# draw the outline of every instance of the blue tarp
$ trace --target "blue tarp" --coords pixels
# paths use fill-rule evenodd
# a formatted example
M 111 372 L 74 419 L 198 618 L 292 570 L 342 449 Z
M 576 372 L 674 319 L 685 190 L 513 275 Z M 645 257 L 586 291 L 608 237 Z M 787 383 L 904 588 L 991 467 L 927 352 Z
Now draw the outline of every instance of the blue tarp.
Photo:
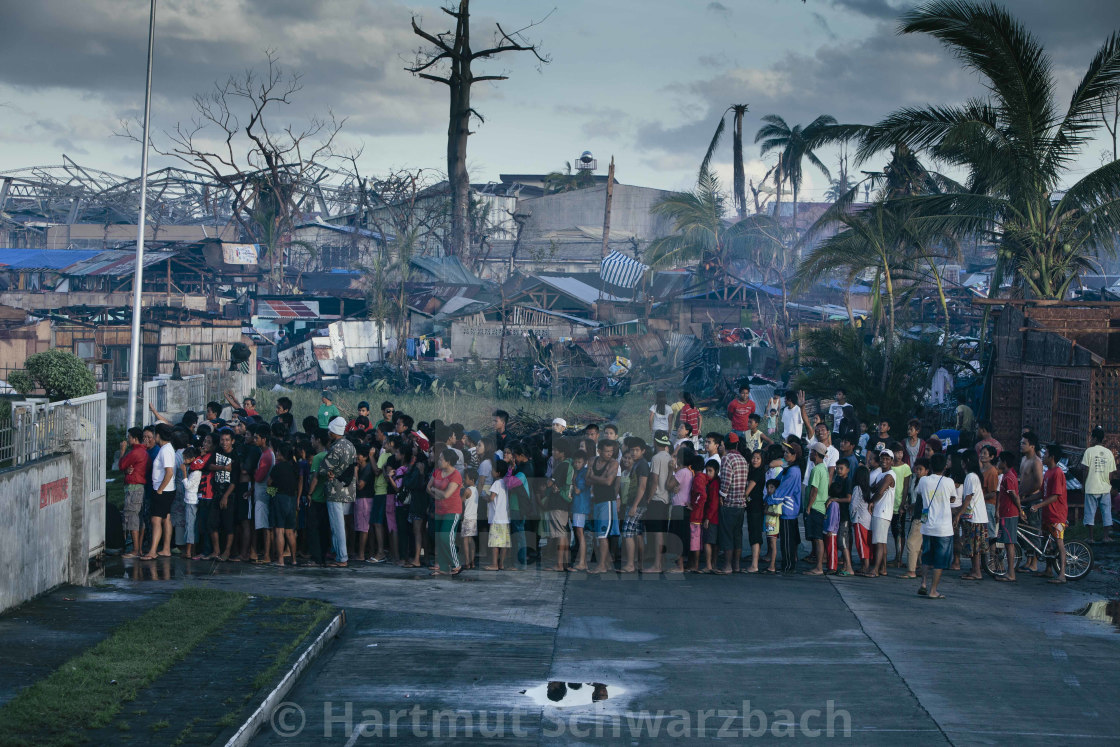
M 49 250 L 10 248 L 0 248 L 0 269 L 17 270 L 62 270 L 72 265 L 95 257 L 100 254 L 103 250 Z

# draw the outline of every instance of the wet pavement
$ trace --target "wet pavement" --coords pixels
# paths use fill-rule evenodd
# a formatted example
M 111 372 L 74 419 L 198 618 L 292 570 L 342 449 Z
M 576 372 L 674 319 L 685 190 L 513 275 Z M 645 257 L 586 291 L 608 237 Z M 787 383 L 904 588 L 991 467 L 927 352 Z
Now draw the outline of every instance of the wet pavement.
M 1026 576 L 1015 584 L 963 582 L 947 572 L 942 601 L 916 596 L 916 582 L 896 579 L 747 576 L 592 576 L 543 572 L 465 572 L 462 577 L 433 579 L 415 570 L 365 564 L 337 570 L 173 561 L 153 571 L 114 559 L 104 581 L 114 592 L 142 596 L 187 584 L 323 599 L 346 609 L 348 626 L 301 679 L 255 744 L 374 744 L 390 739 L 421 742 L 605 743 L 725 738 L 770 738 L 850 735 L 862 744 L 1075 743 L 1120 740 L 1116 675 L 1120 662 L 1120 635 L 1107 604 L 1091 614 L 1074 614 L 1105 598 L 1113 577 L 1096 570 L 1079 583 L 1056 587 Z

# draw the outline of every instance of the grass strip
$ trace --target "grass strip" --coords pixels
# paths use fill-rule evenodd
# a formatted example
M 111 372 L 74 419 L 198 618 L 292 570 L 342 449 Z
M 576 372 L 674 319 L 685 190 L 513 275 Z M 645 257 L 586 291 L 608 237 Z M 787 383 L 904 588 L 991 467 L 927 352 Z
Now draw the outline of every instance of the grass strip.
M 138 692 L 151 683 L 243 608 L 249 600 L 248 594 L 196 588 L 178 590 L 168 601 L 117 628 L 107 639 L 65 663 L 49 676 L 33 684 L 0 709 L 0 745 L 33 745 L 47 747 L 78 744 L 82 740 L 82 731 L 106 726 L 121 709 L 122 704 L 135 698 Z
M 259 690 L 277 680 L 299 645 L 325 625 L 338 612 L 334 606 L 321 601 L 306 599 L 287 599 L 278 606 L 266 612 L 256 612 L 266 615 L 268 619 L 261 627 L 293 635 L 288 642 L 278 649 L 270 666 L 256 675 L 251 686 L 239 703 L 218 722 L 218 726 L 229 727 L 237 724 L 246 706 Z

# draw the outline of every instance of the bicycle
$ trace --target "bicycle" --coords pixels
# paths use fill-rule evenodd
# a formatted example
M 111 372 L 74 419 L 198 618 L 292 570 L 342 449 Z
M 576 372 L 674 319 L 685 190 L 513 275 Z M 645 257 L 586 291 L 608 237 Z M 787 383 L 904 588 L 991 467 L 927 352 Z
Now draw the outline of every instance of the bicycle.
M 1024 546 L 1033 552 L 1041 561 L 1058 563 L 1057 544 L 1055 539 L 1048 534 L 1044 536 L 1041 528 L 1032 525 L 1021 519 L 1018 527 L 1016 540 L 1017 560 L 1021 561 L 1025 557 Z M 1082 541 L 1065 540 L 1066 566 L 1066 579 L 1077 580 L 1086 575 L 1092 567 L 1093 559 L 1091 548 Z M 993 543 L 985 560 L 986 571 L 993 576 L 1000 577 L 1006 576 L 1008 572 L 1006 545 L 1002 543 Z

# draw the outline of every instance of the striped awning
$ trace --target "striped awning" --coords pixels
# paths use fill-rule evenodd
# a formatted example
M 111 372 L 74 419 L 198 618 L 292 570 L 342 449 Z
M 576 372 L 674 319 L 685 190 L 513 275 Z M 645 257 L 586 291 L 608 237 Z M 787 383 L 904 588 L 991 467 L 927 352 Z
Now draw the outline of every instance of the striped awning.
M 640 262 L 618 251 L 614 251 L 601 261 L 600 277 L 605 283 L 619 287 L 630 288 L 634 287 L 649 268 Z

